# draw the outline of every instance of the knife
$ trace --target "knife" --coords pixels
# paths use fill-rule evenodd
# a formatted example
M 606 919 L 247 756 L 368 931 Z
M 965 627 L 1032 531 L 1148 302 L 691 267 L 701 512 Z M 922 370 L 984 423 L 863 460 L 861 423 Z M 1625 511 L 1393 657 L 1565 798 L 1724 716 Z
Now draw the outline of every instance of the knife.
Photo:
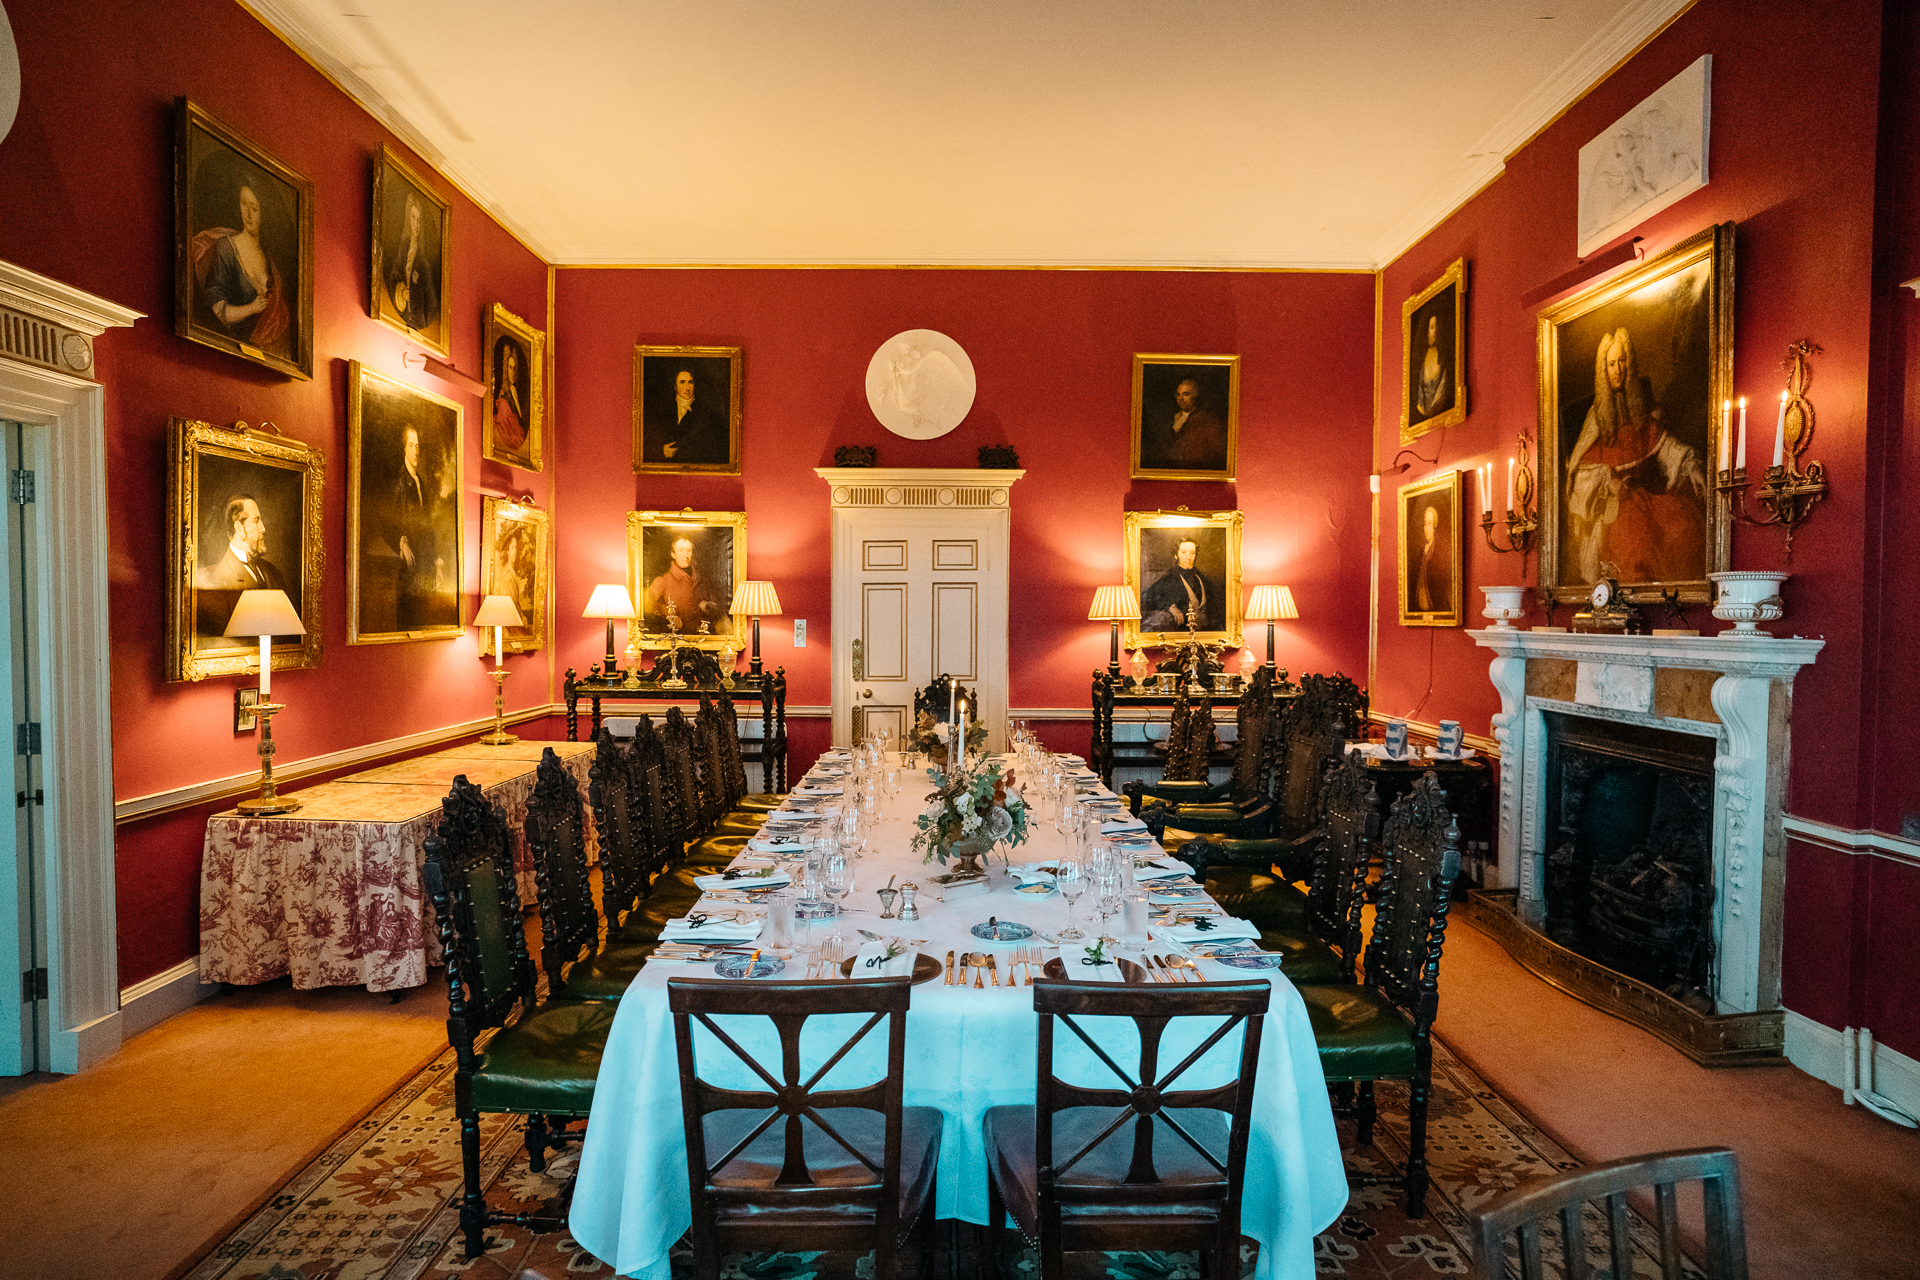
M 952 986 L 954 981 L 955 959 L 955 953 L 952 949 L 947 952 L 945 971 L 945 986 Z
M 1001 985 L 997 970 L 997 966 L 995 956 L 989 952 L 987 959 L 988 967 L 992 980 L 993 986 L 997 987 Z

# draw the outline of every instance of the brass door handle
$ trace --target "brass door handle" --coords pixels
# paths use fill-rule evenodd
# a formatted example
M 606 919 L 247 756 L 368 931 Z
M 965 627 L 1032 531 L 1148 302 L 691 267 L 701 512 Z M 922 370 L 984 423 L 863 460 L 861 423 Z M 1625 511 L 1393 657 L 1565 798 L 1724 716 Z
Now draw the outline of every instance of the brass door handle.
M 851 674 L 853 679 L 864 679 L 864 662 L 863 643 L 859 638 L 851 641 Z
M 861 691 L 858 696 L 863 699 L 867 699 L 873 697 L 873 692 L 869 687 Z

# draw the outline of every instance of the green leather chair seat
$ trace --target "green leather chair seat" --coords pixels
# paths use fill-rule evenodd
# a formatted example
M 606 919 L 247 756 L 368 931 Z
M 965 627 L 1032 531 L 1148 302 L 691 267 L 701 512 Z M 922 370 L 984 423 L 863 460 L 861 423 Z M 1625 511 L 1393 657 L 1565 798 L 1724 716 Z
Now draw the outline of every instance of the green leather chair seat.
M 1326 1080 L 1336 1082 L 1384 1078 L 1412 1078 L 1417 1067 L 1412 1022 L 1404 1013 L 1371 988 L 1361 986 L 1296 984 L 1307 1008 Z
M 734 810 L 724 815 L 716 821 L 715 832 L 721 834 L 745 834 L 750 836 L 758 832 L 766 819 L 766 814 L 740 810 Z
M 625 924 L 609 938 L 608 948 L 634 946 L 650 947 L 657 942 L 666 921 L 687 915 L 695 906 L 701 895 L 700 890 L 688 880 L 679 879 L 677 869 L 662 876 L 656 881 L 652 892 L 628 918 Z
M 781 807 L 787 797 L 781 793 L 749 793 L 740 797 L 735 806 L 736 812 L 769 813 Z
M 1345 983 L 1345 969 L 1337 954 L 1323 943 L 1306 935 L 1262 929 L 1260 941 L 1262 948 L 1283 955 L 1282 972 L 1293 984 L 1323 984 L 1336 985 Z
M 652 950 L 651 945 L 610 942 L 609 946 L 599 954 L 577 964 L 567 973 L 566 994 L 569 999 L 587 1001 L 610 1001 L 620 999 Z
M 534 1114 L 585 1116 L 590 1111 L 600 1061 L 617 1006 L 614 1002 L 567 1002 L 541 1005 L 524 1014 L 518 1022 L 498 1032 L 486 1048 L 471 1077 L 471 1103 L 477 1110 Z
M 1205 883 L 1208 894 L 1231 915 L 1246 919 L 1261 929 L 1302 934 L 1307 933 L 1307 896 L 1305 892 L 1281 879 L 1279 874 L 1269 869 L 1230 864 L 1225 866 L 1210 866 Z
M 723 869 L 732 863 L 744 850 L 753 834 L 745 832 L 728 832 L 722 831 L 690 842 L 680 865 L 699 868 L 702 874 Z

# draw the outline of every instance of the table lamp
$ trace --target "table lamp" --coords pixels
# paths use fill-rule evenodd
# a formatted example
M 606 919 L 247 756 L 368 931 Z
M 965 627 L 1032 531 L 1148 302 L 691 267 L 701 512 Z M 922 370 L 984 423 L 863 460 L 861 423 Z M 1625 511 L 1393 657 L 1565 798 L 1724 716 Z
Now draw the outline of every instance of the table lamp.
M 1120 627 L 1121 621 L 1138 621 L 1141 617 L 1137 596 L 1131 587 L 1124 585 L 1106 585 L 1098 588 L 1088 615 L 1089 620 L 1108 620 L 1111 624 L 1109 673 L 1113 677 L 1119 677 Z
M 1257 586 L 1252 589 L 1244 616 L 1249 621 L 1267 621 L 1267 667 L 1271 670 L 1275 669 L 1274 632 L 1273 621 L 1283 619 L 1297 619 L 1299 615 L 1289 586 Z
M 582 616 L 606 619 L 604 678 L 611 680 L 617 677 L 618 670 L 614 641 L 614 619 L 631 619 L 636 615 L 633 603 L 624 584 L 597 584 Z
M 751 653 L 749 673 L 757 676 L 763 672 L 760 650 L 760 618 L 764 616 L 779 616 L 782 611 L 773 585 L 766 581 L 745 580 L 736 585 L 729 612 L 735 616 L 745 615 L 751 618 Z
M 510 673 L 503 667 L 503 634 L 505 626 L 524 626 L 524 620 L 510 596 L 495 594 L 484 598 L 473 620 L 474 626 L 493 628 L 494 669 L 491 674 L 496 684 L 495 719 L 492 733 L 479 740 L 485 745 L 504 745 L 518 741 L 517 736 L 506 733 L 504 727 L 504 680 Z
M 224 634 L 231 637 L 258 636 L 260 647 L 259 672 L 259 701 L 254 711 L 261 727 L 258 748 L 262 772 L 260 796 L 238 802 L 236 809 L 247 816 L 267 816 L 297 811 L 301 806 L 298 801 L 277 796 L 272 775 L 272 760 L 275 750 L 271 734 L 271 720 L 283 707 L 270 699 L 272 635 L 302 636 L 306 630 L 284 589 L 248 589 L 241 592 Z

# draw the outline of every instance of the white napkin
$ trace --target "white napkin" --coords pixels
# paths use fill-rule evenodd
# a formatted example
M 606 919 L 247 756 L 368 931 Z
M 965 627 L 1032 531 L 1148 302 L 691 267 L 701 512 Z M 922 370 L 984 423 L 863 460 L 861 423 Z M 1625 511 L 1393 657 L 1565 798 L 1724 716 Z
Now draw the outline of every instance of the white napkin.
M 1147 830 L 1146 825 L 1143 821 L 1130 815 L 1122 818 L 1115 818 L 1104 821 L 1101 826 L 1102 834 L 1113 835 Z
M 719 873 L 697 876 L 694 882 L 702 891 L 764 889 L 784 887 L 790 883 L 790 876 L 784 871 L 775 870 L 764 876 L 744 875 L 730 879 Z
M 867 942 L 858 949 L 850 977 L 854 979 L 899 976 L 911 976 L 916 954 L 914 947 L 902 938 L 885 938 Z M 892 959 L 883 959 L 890 944 L 900 950 Z
M 1010 873 L 1020 884 L 1035 883 L 1053 884 L 1056 880 L 1053 862 L 1030 862 L 1009 868 Z
M 668 920 L 659 935 L 662 940 L 701 942 L 740 942 L 754 940 L 761 932 L 764 923 L 760 918 L 724 919 L 716 913 L 709 915 L 705 923 L 697 927 L 691 925 L 688 918 Z
M 748 850 L 758 853 L 778 853 L 798 855 L 804 847 L 796 835 L 763 834 L 752 837 L 746 846 Z
M 838 796 L 843 794 L 843 788 L 836 786 L 828 786 L 808 783 L 804 783 L 794 789 L 797 794 L 820 796 Z
M 1147 866 L 1139 866 L 1136 859 L 1135 881 L 1142 881 L 1192 875 L 1193 868 L 1187 864 L 1171 857 L 1152 858 Z
M 1210 917 L 1204 922 L 1212 927 L 1201 929 L 1199 921 L 1173 926 L 1156 923 L 1151 926 L 1154 935 L 1168 937 L 1181 944 L 1234 939 L 1257 940 L 1260 936 L 1260 930 L 1248 921 L 1232 917 Z

